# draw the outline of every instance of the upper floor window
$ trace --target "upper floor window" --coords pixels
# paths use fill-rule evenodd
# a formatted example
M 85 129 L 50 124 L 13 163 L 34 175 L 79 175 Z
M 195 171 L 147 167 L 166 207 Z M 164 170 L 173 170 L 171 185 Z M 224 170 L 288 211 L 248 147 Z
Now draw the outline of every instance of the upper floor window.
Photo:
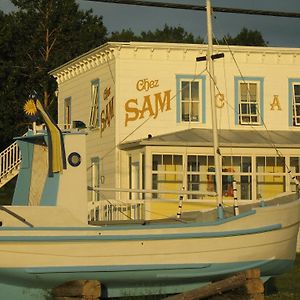
M 91 106 L 89 123 L 89 127 L 94 128 L 96 128 L 100 126 L 100 83 L 98 79 L 91 82 Z
M 252 77 L 245 78 L 235 77 L 235 88 L 236 114 L 236 124 L 245 125 L 260 125 L 263 118 L 263 78 L 250 78 Z
M 200 122 L 205 123 L 205 76 L 181 75 L 176 75 L 177 87 L 177 122 Z
M 290 125 L 293 126 L 300 126 L 300 79 L 290 79 L 289 82 L 289 90 L 290 114 Z

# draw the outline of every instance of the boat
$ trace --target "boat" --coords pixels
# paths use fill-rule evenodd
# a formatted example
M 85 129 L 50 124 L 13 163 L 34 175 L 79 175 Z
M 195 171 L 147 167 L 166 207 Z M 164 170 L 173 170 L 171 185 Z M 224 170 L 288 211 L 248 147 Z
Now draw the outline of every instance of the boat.
M 213 109 L 214 144 L 216 177 L 217 204 L 215 210 L 205 211 L 179 212 L 174 216 L 162 219 L 135 221 L 105 222 L 88 221 L 86 146 L 87 131 L 83 129 L 60 131 L 43 107 L 39 100 L 34 95 L 26 104 L 27 111 L 33 115 L 37 110 L 44 119 L 45 127 L 39 129 L 34 126 L 23 136 L 15 138 L 22 152 L 22 161 L 13 199 L 12 206 L 0 206 L 0 299 L 47 299 L 55 286 L 74 280 L 99 280 L 102 285 L 102 295 L 106 297 L 114 297 L 161 294 L 170 294 L 184 292 L 247 269 L 260 268 L 263 280 L 281 274 L 291 268 L 295 259 L 297 238 L 300 219 L 300 201 L 298 193 L 285 193 L 274 198 L 247 205 L 234 206 L 234 215 L 231 207 L 224 207 L 222 200 L 222 190 L 220 164 L 221 155 L 218 146 L 218 137 L 215 113 Z M 208 31 L 210 37 L 207 57 L 211 76 L 211 94 L 214 95 L 211 29 L 211 0 L 207 0 Z

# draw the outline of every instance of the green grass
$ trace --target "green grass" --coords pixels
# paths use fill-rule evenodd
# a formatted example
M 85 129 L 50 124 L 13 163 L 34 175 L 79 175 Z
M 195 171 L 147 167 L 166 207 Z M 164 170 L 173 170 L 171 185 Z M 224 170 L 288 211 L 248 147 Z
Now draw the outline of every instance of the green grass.
M 272 279 L 265 284 L 265 295 L 266 293 L 265 300 L 279 300 L 300 299 L 300 253 L 298 253 L 296 257 L 295 263 L 291 271 L 287 273 Z

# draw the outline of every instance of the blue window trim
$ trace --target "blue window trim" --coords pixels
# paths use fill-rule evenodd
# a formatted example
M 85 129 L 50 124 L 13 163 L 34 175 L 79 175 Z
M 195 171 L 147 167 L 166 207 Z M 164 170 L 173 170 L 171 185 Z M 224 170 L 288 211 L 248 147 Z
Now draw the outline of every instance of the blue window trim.
M 250 77 L 245 77 L 235 76 L 234 79 L 234 88 L 235 108 L 235 125 L 246 126 L 252 126 L 256 124 L 239 124 L 239 83 L 242 82 L 246 81 L 244 82 L 254 81 L 259 82 L 260 86 L 260 105 L 259 110 L 260 108 L 259 115 L 259 125 L 263 125 L 262 124 L 264 120 L 264 78 L 262 77 L 254 77 L 248 76 Z
M 91 81 L 91 90 L 93 85 L 98 85 L 98 100 L 97 98 L 98 104 L 98 108 L 97 115 L 98 123 L 96 127 L 94 128 L 100 128 L 101 124 L 100 119 L 100 99 L 101 101 L 100 96 L 100 79 L 98 78 Z
M 66 97 L 64 100 L 64 124 L 67 124 L 66 115 L 66 107 L 67 105 L 66 106 L 67 101 L 69 101 L 70 113 L 70 121 L 72 121 L 72 97 Z
M 288 123 L 290 127 L 297 127 L 293 125 L 293 84 L 295 83 L 299 83 L 300 85 L 300 78 L 289 78 L 288 81 Z
M 183 74 L 179 74 L 177 75 L 176 76 L 176 121 L 177 123 L 181 123 L 181 108 L 180 89 L 181 89 L 180 84 L 181 80 L 185 79 L 192 80 L 198 80 L 201 82 L 202 96 L 201 102 L 202 106 L 202 112 L 201 121 L 199 122 L 192 122 L 194 123 L 198 123 L 205 124 L 206 122 L 206 76 L 204 75 L 197 75 Z

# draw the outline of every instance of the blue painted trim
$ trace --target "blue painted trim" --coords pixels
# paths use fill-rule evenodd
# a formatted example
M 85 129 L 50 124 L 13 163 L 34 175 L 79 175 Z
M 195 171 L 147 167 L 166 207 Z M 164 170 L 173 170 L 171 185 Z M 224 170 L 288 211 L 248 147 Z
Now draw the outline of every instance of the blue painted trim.
M 21 163 L 20 170 L 18 176 L 16 185 L 13 196 L 12 205 L 16 205 L 27 206 L 29 201 L 29 194 L 31 181 L 32 169 L 32 164 L 34 143 L 28 143 L 28 141 L 19 139 L 17 143 L 21 151 L 22 158 Z
M 98 78 L 91 81 L 91 88 L 94 85 L 98 85 L 98 100 L 97 98 L 98 104 L 98 109 L 97 113 L 98 121 L 97 128 L 100 128 L 101 126 L 100 113 L 101 109 L 100 107 L 101 103 L 100 92 L 100 79 Z
M 259 118 L 259 125 L 262 125 L 264 121 L 264 78 L 262 77 L 250 77 L 252 76 L 245 77 L 235 76 L 234 79 L 234 94 L 235 102 L 234 100 L 235 106 L 235 125 L 246 126 L 251 126 L 254 124 L 239 124 L 239 96 L 239 83 L 245 81 L 245 82 L 252 81 L 256 81 L 260 83 L 260 97 Z
M 201 90 L 202 88 L 201 95 L 202 99 L 200 99 L 202 105 L 201 109 L 202 109 L 201 121 L 199 122 L 191 122 L 196 124 L 198 123 L 205 124 L 206 122 L 206 76 L 204 75 L 199 75 L 181 74 L 177 74 L 176 77 L 176 123 L 181 123 L 181 105 L 180 92 L 181 88 L 180 84 L 181 80 L 185 79 L 190 80 L 199 80 L 201 85 Z
M 53 173 L 53 176 L 51 177 L 47 176 L 45 184 L 40 203 L 41 206 L 56 206 L 57 202 L 57 200 L 59 185 L 60 174 L 58 173 Z
M 296 83 L 300 83 L 300 78 L 289 78 L 288 81 L 288 124 L 290 127 L 294 127 L 293 124 L 293 84 Z
M 33 268 L 27 268 L 25 272 L 33 274 L 54 273 L 58 273 L 74 271 L 77 272 L 105 272 L 112 271 L 110 272 L 131 271 L 146 271 L 153 270 L 157 271 L 164 270 L 171 270 L 194 269 L 202 269 L 207 268 L 212 266 L 212 264 L 152 264 L 148 265 L 120 265 L 98 266 L 90 266 L 84 267 L 86 266 L 66 267 L 49 267 L 45 268 L 41 267 Z
M 154 271 L 155 278 L 163 277 L 162 275 L 164 274 L 169 277 L 175 277 L 179 278 L 184 277 L 206 278 L 208 276 L 218 276 L 241 271 L 252 268 L 261 267 L 263 276 L 281 273 L 282 269 L 286 269 L 288 263 L 288 269 L 292 266 L 294 260 L 290 259 L 283 259 L 279 260 L 270 258 L 268 259 L 253 261 L 239 261 L 228 263 L 217 263 L 209 264 L 211 263 L 185 264 L 162 264 L 112 265 L 84 266 L 68 266 L 15 268 L 0 268 L 0 274 L 10 273 L 10 275 L 23 273 L 23 275 L 30 274 L 54 274 L 65 273 L 68 277 L 71 273 L 80 275 L 84 273 L 94 273 L 98 272 L 111 273 L 118 273 L 124 278 L 121 272 L 140 272 L 136 273 L 140 277 L 136 280 L 142 280 L 146 278 L 141 273 L 146 273 L 150 274 L 149 271 Z M 190 271 L 189 275 L 181 273 L 185 271 L 186 272 Z M 115 275 L 110 275 L 111 278 L 116 278 Z M 174 274 L 178 276 L 175 276 L 170 274 Z
M 205 238 L 216 238 L 225 237 L 246 235 L 253 234 L 262 233 L 281 229 L 281 224 L 275 224 L 267 226 L 247 229 L 241 230 L 223 231 L 219 232 L 200 232 L 194 233 L 160 234 L 151 234 L 129 235 L 104 235 L 102 236 L 100 231 L 97 236 L 4 236 L 0 237 L 0 241 L 16 241 L 21 242 L 36 241 L 34 242 L 49 241 L 61 242 L 70 241 L 124 241 L 147 240 L 165 240 L 182 239 Z
M 70 118 L 70 124 L 72 121 L 72 97 L 66 97 L 64 100 L 64 124 L 67 124 L 66 116 L 66 112 L 67 102 L 69 102 L 70 112 L 69 110 Z

